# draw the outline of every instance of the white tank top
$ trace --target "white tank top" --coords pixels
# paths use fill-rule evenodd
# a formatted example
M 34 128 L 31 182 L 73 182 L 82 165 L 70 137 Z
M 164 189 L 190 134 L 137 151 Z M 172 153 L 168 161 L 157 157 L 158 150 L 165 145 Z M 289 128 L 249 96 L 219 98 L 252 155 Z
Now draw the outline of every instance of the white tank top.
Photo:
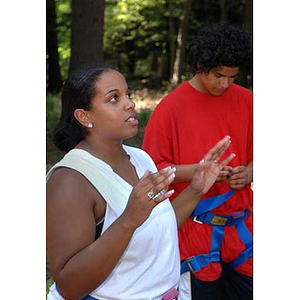
M 159 300 L 170 289 L 178 286 L 180 275 L 180 262 L 178 246 L 176 217 L 172 206 L 168 199 L 155 207 L 148 218 L 135 232 L 128 246 L 120 260 L 106 280 L 90 294 L 97 299 L 109 300 L 107 299 L 141 300 L 152 299 Z M 73 149 L 47 173 L 47 180 L 55 169 L 62 166 L 74 169 L 84 175 L 98 191 L 105 200 L 107 204 L 104 223 L 102 233 L 121 215 L 124 210 L 133 187 L 113 171 L 109 165 L 85 151 L 80 149 Z M 156 167 L 149 155 L 142 150 L 124 145 L 124 149 L 130 157 L 130 161 L 134 166 L 140 179 L 147 169 L 153 172 L 157 171 Z M 52 287 L 49 294 L 49 299 L 63 299 L 54 297 L 57 293 L 56 288 Z

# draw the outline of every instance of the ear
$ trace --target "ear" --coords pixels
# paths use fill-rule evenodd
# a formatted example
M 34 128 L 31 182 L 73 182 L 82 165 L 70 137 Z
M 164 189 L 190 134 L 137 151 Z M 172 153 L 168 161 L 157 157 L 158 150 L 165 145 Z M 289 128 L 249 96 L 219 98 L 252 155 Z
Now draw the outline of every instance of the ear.
M 85 127 L 90 127 L 89 124 L 92 124 L 89 112 L 84 110 L 85 109 L 76 109 L 74 112 L 74 116 L 78 121 L 80 123 Z

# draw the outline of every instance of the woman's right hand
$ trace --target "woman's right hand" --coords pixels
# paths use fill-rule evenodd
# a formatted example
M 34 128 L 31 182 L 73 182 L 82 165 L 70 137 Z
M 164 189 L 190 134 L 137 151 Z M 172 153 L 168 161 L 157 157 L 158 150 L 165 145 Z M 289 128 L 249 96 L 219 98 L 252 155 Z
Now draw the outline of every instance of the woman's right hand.
M 122 216 L 127 218 L 130 225 L 135 229 L 143 224 L 143 223 L 149 216 L 151 212 L 156 205 L 170 197 L 173 194 L 174 190 L 166 192 L 169 186 L 175 178 L 175 168 L 168 167 L 157 172 L 153 173 L 147 170 L 139 181 L 134 187 L 131 193 L 125 210 Z

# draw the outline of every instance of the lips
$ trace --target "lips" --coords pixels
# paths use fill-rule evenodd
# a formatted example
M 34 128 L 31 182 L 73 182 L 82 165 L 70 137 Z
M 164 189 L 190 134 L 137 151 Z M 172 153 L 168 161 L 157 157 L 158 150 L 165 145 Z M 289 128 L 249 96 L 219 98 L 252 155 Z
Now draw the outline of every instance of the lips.
M 138 121 L 135 114 L 133 114 L 131 115 L 124 121 L 130 123 L 132 125 L 137 125 L 138 123 Z
M 134 117 L 130 117 L 125 121 L 128 122 L 133 121 L 137 119 Z

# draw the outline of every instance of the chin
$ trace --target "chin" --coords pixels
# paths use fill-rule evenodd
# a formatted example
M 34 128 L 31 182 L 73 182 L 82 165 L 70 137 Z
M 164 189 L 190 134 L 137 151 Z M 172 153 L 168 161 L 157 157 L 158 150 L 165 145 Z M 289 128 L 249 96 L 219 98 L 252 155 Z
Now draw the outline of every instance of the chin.
M 127 139 L 134 138 L 138 133 L 138 129 L 133 133 L 131 134 L 126 136 L 124 139 L 126 140 Z
M 227 89 L 223 90 L 220 91 L 216 90 L 215 90 L 211 92 L 211 95 L 216 96 L 221 96 L 226 90 Z

